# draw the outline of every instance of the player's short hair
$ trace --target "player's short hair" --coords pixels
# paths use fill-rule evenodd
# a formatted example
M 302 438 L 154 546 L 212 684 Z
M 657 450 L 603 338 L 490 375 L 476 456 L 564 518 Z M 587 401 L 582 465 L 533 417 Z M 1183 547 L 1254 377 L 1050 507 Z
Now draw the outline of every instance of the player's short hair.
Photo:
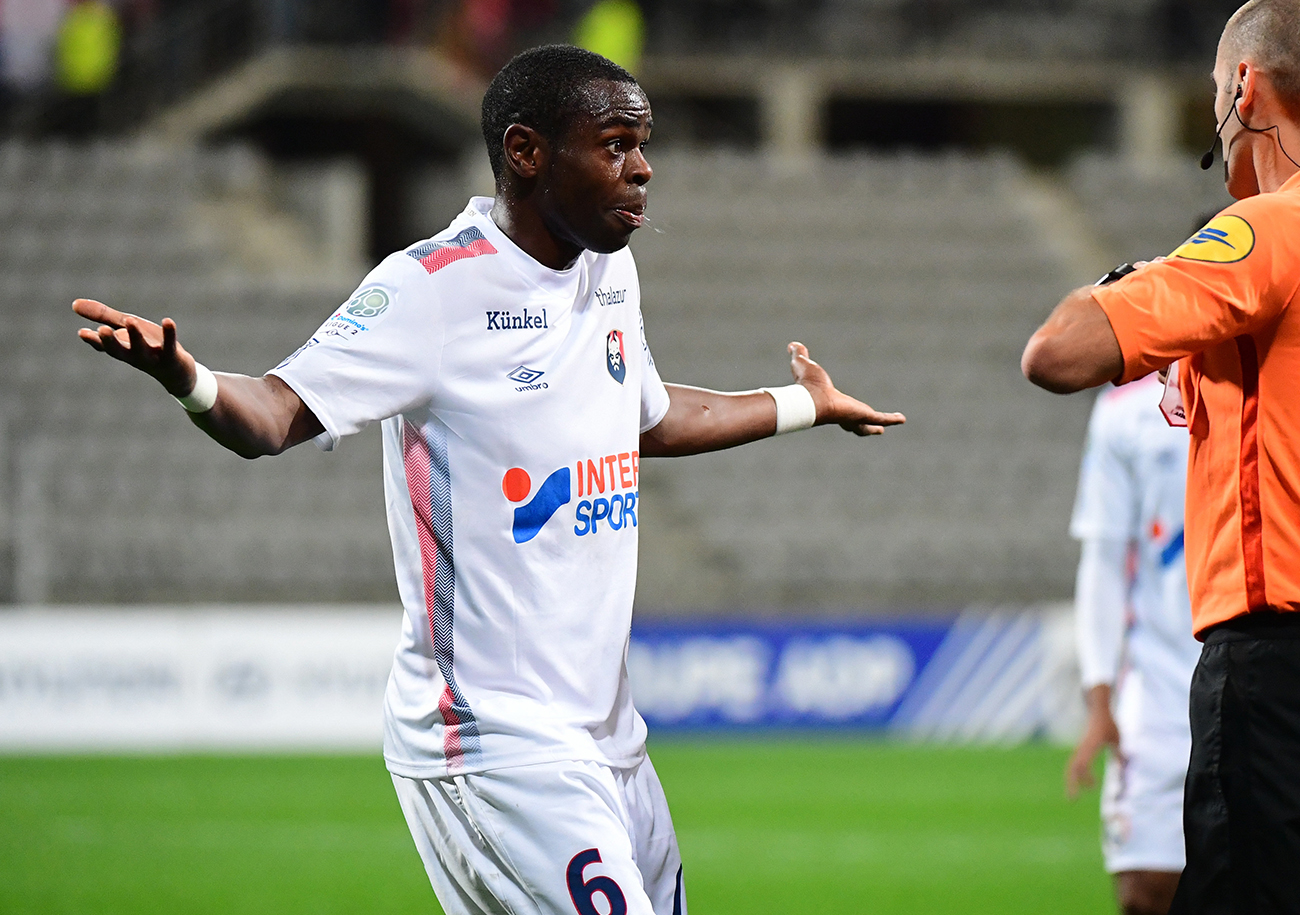
M 522 52 L 507 63 L 495 76 L 486 90 L 482 103 L 481 126 L 494 176 L 499 182 L 504 175 L 505 163 L 503 139 L 506 130 L 514 123 L 532 127 L 550 142 L 562 136 L 571 118 L 583 109 L 586 100 L 583 90 L 590 82 L 600 80 L 636 84 L 636 79 L 627 70 L 598 54 L 571 45 L 547 45 Z
M 1267 74 L 1289 108 L 1300 108 L 1300 0 L 1250 0 L 1236 11 L 1225 26 L 1223 38 L 1225 52 L 1236 60 L 1249 60 Z

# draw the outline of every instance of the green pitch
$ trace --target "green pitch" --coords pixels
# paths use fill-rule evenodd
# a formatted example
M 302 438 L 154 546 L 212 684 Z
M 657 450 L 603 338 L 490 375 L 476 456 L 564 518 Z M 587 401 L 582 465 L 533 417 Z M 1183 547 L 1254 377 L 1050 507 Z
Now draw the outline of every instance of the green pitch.
M 1074 806 L 1063 800 L 1060 775 L 1067 753 L 1058 748 L 957 749 L 829 739 L 655 741 L 651 750 L 673 808 L 683 853 L 689 904 L 695 915 L 826 913 L 1107 913 L 1115 909 L 1099 859 L 1095 794 Z M 0 757 L 0 912 L 10 915 L 165 913 L 269 915 L 438 912 L 380 759 L 369 757 L 204 757 Z

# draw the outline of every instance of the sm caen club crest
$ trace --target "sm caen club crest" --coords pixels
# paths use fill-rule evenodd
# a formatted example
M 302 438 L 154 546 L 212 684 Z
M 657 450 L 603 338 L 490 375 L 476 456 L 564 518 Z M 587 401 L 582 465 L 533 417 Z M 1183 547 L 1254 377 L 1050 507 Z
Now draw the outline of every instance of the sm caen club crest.
M 619 384 L 623 384 L 626 374 L 626 362 L 624 348 L 623 333 L 618 330 L 613 330 L 607 335 L 606 344 L 606 352 L 607 368 L 610 374 Z

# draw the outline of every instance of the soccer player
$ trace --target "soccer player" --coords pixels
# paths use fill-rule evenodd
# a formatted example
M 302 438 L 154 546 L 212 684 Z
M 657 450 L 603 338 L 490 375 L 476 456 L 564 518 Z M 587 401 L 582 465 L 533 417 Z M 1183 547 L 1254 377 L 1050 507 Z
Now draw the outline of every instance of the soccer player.
M 1182 824 L 1183 792 L 1191 741 L 1188 717 L 1189 687 L 1201 646 L 1193 639 L 1184 554 L 1183 521 L 1188 442 L 1186 429 L 1169 426 L 1157 407 L 1162 389 L 1155 375 L 1127 386 L 1105 390 L 1096 400 L 1090 423 L 1070 533 L 1082 542 L 1075 601 L 1080 666 L 1089 714 L 1084 734 L 1065 772 L 1070 797 L 1093 783 L 1092 764 L 1103 747 L 1110 747 L 1102 791 L 1103 853 L 1106 869 L 1114 878 L 1120 910 L 1128 915 L 1164 915 L 1169 909 L 1185 860 Z
M 632 706 L 625 664 L 634 591 L 641 459 L 718 450 L 816 424 L 834 423 L 863 436 L 905 421 L 840 393 L 802 345 L 790 343 L 793 386 L 730 394 L 661 383 L 643 334 L 637 272 L 626 242 L 644 220 L 651 169 L 643 152 L 653 126 L 648 99 L 630 74 L 599 55 L 554 45 L 518 55 L 494 78 L 483 99 L 482 127 L 496 181 L 495 198 L 474 198 L 445 231 L 386 258 L 308 342 L 266 376 L 212 375 L 180 346 L 174 321 L 158 325 L 85 299 L 73 307 L 99 327 L 79 331 L 88 344 L 151 374 L 190 411 L 193 422 L 218 442 L 245 457 L 277 453 L 312 438 L 327 451 L 371 421 L 383 422 L 385 490 L 399 589 L 407 614 L 386 695 L 384 752 L 402 808 L 439 900 L 448 913 L 684 913 L 679 852 L 662 790 L 645 751 L 645 724 Z

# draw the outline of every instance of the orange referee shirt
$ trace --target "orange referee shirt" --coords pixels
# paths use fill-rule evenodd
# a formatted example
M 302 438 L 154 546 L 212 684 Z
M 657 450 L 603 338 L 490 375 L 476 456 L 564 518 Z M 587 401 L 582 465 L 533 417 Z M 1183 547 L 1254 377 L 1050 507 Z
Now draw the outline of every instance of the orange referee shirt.
M 1300 310 L 1300 177 L 1297 173 L 1275 193 L 1263 194 L 1232 204 L 1161 263 L 1150 265 L 1093 292 L 1119 340 L 1125 367 L 1118 383 L 1126 383 L 1181 359 L 1180 380 L 1190 433 L 1185 542 L 1194 629 L 1200 637 L 1208 627 L 1255 610 L 1300 611 Z

